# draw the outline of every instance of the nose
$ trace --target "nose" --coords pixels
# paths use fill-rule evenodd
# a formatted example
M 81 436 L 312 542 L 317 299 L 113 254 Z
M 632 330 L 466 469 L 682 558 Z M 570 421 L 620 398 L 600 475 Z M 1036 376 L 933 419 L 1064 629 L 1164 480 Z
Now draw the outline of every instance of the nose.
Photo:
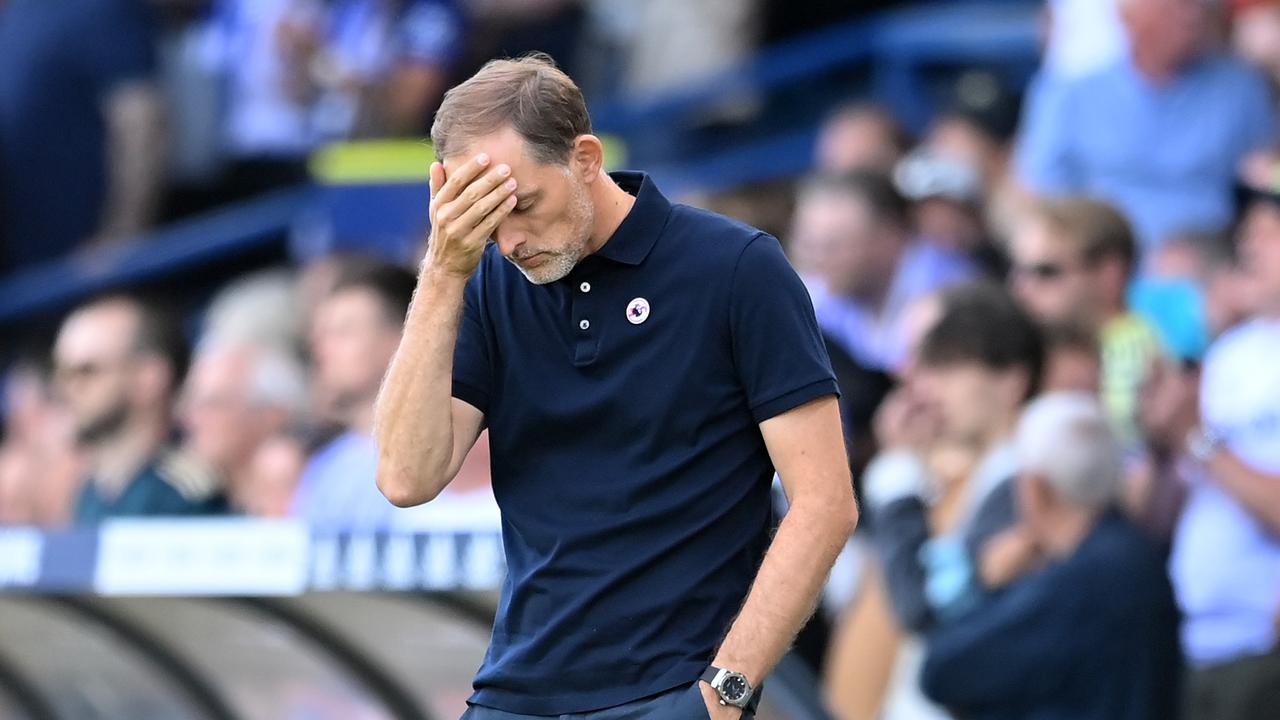
M 493 236 L 494 240 L 498 246 L 501 254 L 505 257 L 509 257 L 525 244 L 525 234 L 507 223 L 503 223 L 498 227 Z

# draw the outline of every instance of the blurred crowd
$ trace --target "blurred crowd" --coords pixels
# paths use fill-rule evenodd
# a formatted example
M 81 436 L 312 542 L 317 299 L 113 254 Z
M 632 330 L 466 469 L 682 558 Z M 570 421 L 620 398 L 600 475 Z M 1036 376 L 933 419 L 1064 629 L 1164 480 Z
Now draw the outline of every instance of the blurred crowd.
M 832 575 L 823 606 L 797 645 L 824 683 L 825 700 L 839 718 L 1271 719 L 1280 716 L 1280 169 L 1276 84 L 1280 81 L 1280 4 L 1269 0 L 1053 0 L 1044 65 L 1020 99 L 982 72 L 961 76 L 952 100 L 919 138 L 910 136 L 888 109 L 861 99 L 835 109 L 821 125 L 810 175 L 797 180 L 780 235 L 808 289 L 842 390 L 842 410 L 863 520 Z M 0 448 L 0 522 L 56 526 L 124 515 L 223 514 L 303 518 L 319 526 L 359 530 L 496 522 L 483 438 L 446 494 L 422 508 L 394 509 L 374 488 L 373 403 L 416 283 L 413 270 L 351 254 L 248 275 L 226 286 L 203 311 L 193 334 L 160 298 L 120 294 L 97 298 L 67 315 L 50 352 L 20 359 L 6 373 L 5 436 Z M 229 96 L 222 133 L 227 187 L 247 193 L 296 179 L 304 154 L 324 137 L 420 132 L 447 83 L 475 9 L 432 1 L 229 0 L 210 4 L 167 2 L 166 13 L 211 12 L 200 25 L 181 24 L 185 53 L 214 46 Z M 113 182 L 152 178 L 149 133 L 125 139 L 110 113 L 151 118 L 147 91 L 120 79 L 143 76 L 155 59 L 105 52 L 112 34 L 138 31 L 122 13 L 78 34 L 81 64 L 66 73 L 95 80 L 75 102 L 6 116 L 4 101 L 26 78 L 14 58 L 54 62 L 28 46 L 61 38 L 102 0 L 0 0 L 0 167 L 29 179 L 21 193 L 57 178 L 58 212 L 5 217 L 10 252 L 60 253 L 81 239 L 137 224 L 105 213 L 64 183 L 71 174 L 90 184 L 79 142 L 125 143 L 105 206 L 138 200 Z M 63 146 L 66 166 L 30 168 L 8 137 Z M 66 118 L 91 102 L 107 102 L 107 123 L 90 133 Z M 86 203 L 81 219 L 64 201 L 75 196 Z

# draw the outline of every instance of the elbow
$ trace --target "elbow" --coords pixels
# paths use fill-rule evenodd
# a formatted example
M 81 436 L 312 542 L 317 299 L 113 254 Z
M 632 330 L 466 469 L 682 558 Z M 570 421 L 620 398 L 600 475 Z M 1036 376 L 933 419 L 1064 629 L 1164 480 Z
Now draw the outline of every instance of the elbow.
M 376 483 L 379 490 L 390 503 L 402 509 L 427 503 L 439 495 L 441 485 L 423 482 L 418 476 L 402 469 L 396 469 L 383 457 L 376 474 Z

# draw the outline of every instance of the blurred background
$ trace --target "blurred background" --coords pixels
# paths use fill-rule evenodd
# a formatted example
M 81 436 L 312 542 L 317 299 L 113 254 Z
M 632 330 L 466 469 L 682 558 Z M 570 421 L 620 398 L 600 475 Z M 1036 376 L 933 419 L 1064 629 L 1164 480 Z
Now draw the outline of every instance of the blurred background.
M 1280 718 L 1280 659 L 1280 370 L 1280 183 L 1274 86 L 1280 79 L 1280 3 L 1261 0 L 369 0 L 0 0 L 0 719 L 451 718 L 460 714 L 485 647 L 503 571 L 499 514 L 490 490 L 485 437 L 443 496 L 422 508 L 394 509 L 375 489 L 371 413 L 380 379 L 395 349 L 426 237 L 430 122 L 444 92 L 489 59 L 545 51 L 582 86 L 613 168 L 648 171 L 670 197 L 737 217 L 778 236 L 808 286 L 837 371 L 862 523 L 836 567 L 819 610 L 768 687 L 761 719 L 1034 717 L 1012 671 L 943 634 L 958 627 L 993 649 L 1032 640 L 1057 647 L 1132 603 L 1154 616 L 1176 601 L 1181 616 L 1140 636 L 1177 670 L 1148 674 L 1136 711 L 1087 717 Z M 1101 494 L 1078 489 L 1108 471 L 1071 462 L 1092 452 L 1069 444 L 1045 495 L 1013 498 L 1014 479 L 1035 470 L 1008 453 L 1025 402 L 1050 390 L 1095 397 L 1124 458 Z M 1044 622 L 1003 622 L 993 598 L 1040 581 L 1087 551 L 1125 568 L 1157 563 L 1153 579 L 1131 593 L 1080 592 L 1097 574 L 1034 597 Z M 1195 705 L 1203 670 L 1236 671 L 1251 662 L 1242 709 L 1238 715 Z M 1026 670 L 1051 675 L 1077 661 L 1124 662 L 1112 625 L 1075 656 L 1026 655 Z M 1194 429 L 1248 425 L 1247 476 L 1201 461 L 1224 440 Z M 1136 528 L 1108 547 L 1055 541 L 1073 520 Z M 900 504 L 905 450 L 928 469 L 909 509 Z M 983 676 L 1007 673 L 1014 685 L 959 680 L 956 661 Z M 993 497 L 1007 506 L 993 526 L 979 521 Z

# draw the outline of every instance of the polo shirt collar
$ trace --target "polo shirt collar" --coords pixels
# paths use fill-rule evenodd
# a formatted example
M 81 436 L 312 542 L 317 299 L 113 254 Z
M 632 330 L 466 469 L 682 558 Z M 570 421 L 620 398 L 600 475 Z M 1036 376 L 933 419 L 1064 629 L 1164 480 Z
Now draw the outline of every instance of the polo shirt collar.
M 636 202 L 612 236 L 594 255 L 623 264 L 635 266 L 643 262 L 655 244 L 665 225 L 672 205 L 647 174 L 639 172 L 613 172 L 609 175 L 623 189 L 636 197 Z

